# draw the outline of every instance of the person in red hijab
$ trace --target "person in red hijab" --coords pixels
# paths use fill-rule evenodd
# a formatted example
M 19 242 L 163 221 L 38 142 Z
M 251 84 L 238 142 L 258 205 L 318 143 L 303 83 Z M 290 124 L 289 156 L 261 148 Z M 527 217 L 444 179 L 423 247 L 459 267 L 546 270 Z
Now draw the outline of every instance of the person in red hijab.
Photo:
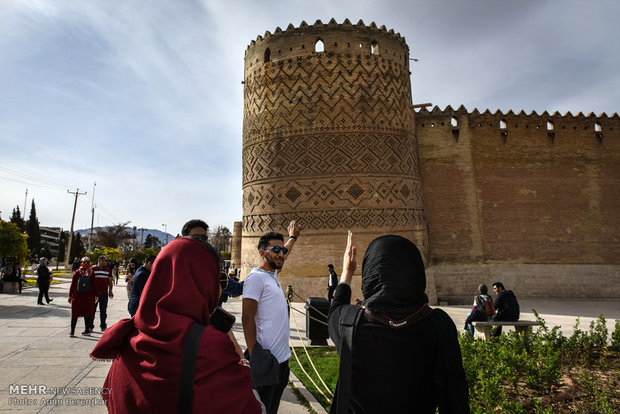
M 221 290 L 219 262 L 217 252 L 207 243 L 190 236 L 176 239 L 167 245 L 159 254 L 153 265 L 151 275 L 144 289 L 139 307 L 133 318 L 122 320 L 106 330 L 90 355 L 94 359 L 114 359 L 103 387 L 102 396 L 110 413 L 171 413 L 179 411 L 179 399 L 181 364 L 186 336 L 194 324 L 207 325 L 199 343 L 195 371 L 192 406 L 192 412 L 225 413 L 261 413 L 262 407 L 253 391 L 250 370 L 246 361 L 242 361 L 238 350 L 228 334 L 215 329 L 210 323 L 212 314 L 217 305 Z
M 69 292 L 69 303 L 71 303 L 71 323 L 70 336 L 74 338 L 78 317 L 84 317 L 86 329 L 81 335 L 90 336 L 91 331 L 90 327 L 94 317 L 94 305 L 97 300 L 94 290 L 95 277 L 90 265 L 90 259 L 87 257 L 83 257 L 79 268 L 74 272 Z M 78 278 L 83 277 L 90 277 L 90 288 L 88 292 L 78 292 Z

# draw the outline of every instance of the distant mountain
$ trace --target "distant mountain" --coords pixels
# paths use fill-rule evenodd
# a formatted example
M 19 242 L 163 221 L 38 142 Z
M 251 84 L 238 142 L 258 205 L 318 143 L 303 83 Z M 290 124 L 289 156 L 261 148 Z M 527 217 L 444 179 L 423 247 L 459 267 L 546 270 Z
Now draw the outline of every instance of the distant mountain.
M 168 237 L 168 242 L 172 241 L 176 236 L 164 232 L 157 229 L 145 229 L 142 233 L 141 229 L 136 229 L 136 237 L 137 241 L 143 243 L 146 239 L 147 235 L 149 234 L 153 237 L 157 237 L 161 241 L 162 245 L 164 244 L 166 239 L 166 234 Z M 87 237 L 90 232 L 90 229 L 82 229 L 78 230 L 75 230 L 75 233 L 79 233 L 82 237 Z M 106 227 L 93 227 L 93 233 L 96 234 L 99 229 L 102 229 Z M 128 230 L 131 235 L 133 235 L 133 228 L 129 228 Z

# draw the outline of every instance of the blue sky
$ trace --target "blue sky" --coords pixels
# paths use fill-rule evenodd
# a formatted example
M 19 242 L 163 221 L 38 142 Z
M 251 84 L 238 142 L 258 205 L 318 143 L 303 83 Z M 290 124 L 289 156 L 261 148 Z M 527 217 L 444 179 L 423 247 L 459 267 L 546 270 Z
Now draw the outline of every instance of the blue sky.
M 438 0 L 418 1 L 303 1 L 117 0 L 0 0 L 0 217 L 7 220 L 16 204 L 23 208 L 26 187 L 29 205 L 34 196 L 41 225 L 70 227 L 73 198 L 66 189 L 89 192 L 79 198 L 75 228 L 89 228 L 93 181 L 97 183 L 95 194 L 95 225 L 103 226 L 128 221 L 138 227 L 166 229 L 175 235 L 189 218 L 202 218 L 212 226 L 231 225 L 242 217 L 241 160 L 243 101 L 243 62 L 246 46 L 258 35 L 291 24 L 350 20 L 354 23 L 361 19 L 391 28 L 406 38 L 412 57 L 420 60 L 411 64 L 413 103 L 431 102 L 435 105 L 509 111 L 613 113 L 620 109 L 620 32 L 616 21 L 620 11 L 619 1 L 501 1 L 497 0 L 447 1 Z

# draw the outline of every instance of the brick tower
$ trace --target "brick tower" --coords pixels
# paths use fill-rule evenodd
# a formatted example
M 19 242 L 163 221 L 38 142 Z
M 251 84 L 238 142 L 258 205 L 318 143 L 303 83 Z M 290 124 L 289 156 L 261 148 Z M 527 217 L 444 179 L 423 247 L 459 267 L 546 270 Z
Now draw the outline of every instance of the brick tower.
M 285 233 L 288 222 L 295 218 L 304 230 L 282 274 L 284 281 L 309 294 L 324 294 L 325 280 L 315 276 L 326 276 L 329 262 L 340 268 L 348 229 L 354 230 L 357 238 L 360 265 L 357 274 L 361 274 L 361 260 L 369 242 L 382 234 L 400 234 L 414 241 L 425 256 L 428 248 L 427 228 L 422 198 L 409 71 L 409 49 L 404 38 L 383 26 L 378 28 L 373 21 L 368 27 L 361 20 L 353 25 L 347 19 L 340 25 L 332 19 L 327 25 L 319 21 L 310 26 L 303 22 L 296 28 L 290 25 L 283 32 L 279 27 L 250 43 L 245 54 L 243 146 L 243 218 L 241 259 L 243 276 L 258 262 L 256 247 L 259 235 L 272 230 Z

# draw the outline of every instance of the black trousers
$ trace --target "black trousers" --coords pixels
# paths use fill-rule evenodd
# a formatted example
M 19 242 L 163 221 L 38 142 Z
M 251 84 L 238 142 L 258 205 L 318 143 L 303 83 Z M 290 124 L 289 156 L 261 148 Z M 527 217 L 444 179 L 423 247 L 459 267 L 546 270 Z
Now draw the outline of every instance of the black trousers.
M 288 361 L 279 364 L 279 378 L 278 383 L 268 386 L 255 387 L 260 397 L 262 402 L 265 406 L 267 414 L 276 414 L 278 410 L 282 394 L 288 383 L 290 371 Z
M 48 294 L 49 288 L 49 283 L 45 284 L 46 283 L 39 283 L 38 286 L 39 287 L 38 304 L 43 304 L 42 300 L 44 295 L 47 302 L 47 303 L 51 302 Z
M 333 299 L 334 293 L 336 289 L 336 286 L 332 286 L 328 287 L 328 300 L 330 304 Z

